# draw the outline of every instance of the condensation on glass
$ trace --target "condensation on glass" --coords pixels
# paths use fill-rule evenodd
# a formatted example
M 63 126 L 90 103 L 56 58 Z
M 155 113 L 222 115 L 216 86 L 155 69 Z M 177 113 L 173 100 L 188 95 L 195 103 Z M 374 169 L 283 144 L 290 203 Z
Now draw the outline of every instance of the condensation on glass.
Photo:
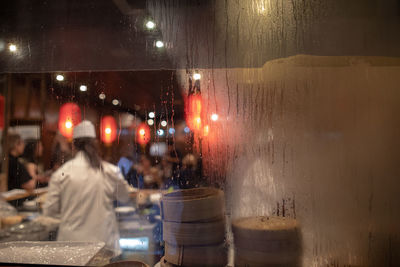
M 160 20 L 164 38 L 178 47 L 169 54 L 182 67 L 201 74 L 201 92 L 209 115 L 218 114 L 218 121 L 209 120 L 211 127 L 207 140 L 202 140 L 204 166 L 206 175 L 224 186 L 227 197 L 229 218 L 259 215 L 275 215 L 295 217 L 300 221 L 303 237 L 303 266 L 394 266 L 399 264 L 399 231 L 396 225 L 400 215 L 396 206 L 399 201 L 397 160 L 399 124 L 398 115 L 400 58 L 399 41 L 396 32 L 400 25 L 399 3 L 394 1 L 263 1 L 212 1 L 204 8 L 199 1 L 198 6 L 151 1 L 150 9 L 155 17 Z M 188 85 L 187 70 L 178 71 L 183 84 Z
M 302 266 L 398 266 L 400 262 L 400 208 L 398 153 L 400 149 L 399 92 L 400 76 L 400 2 L 393 0 L 386 1 L 272 0 L 248 0 L 163 1 L 147 0 L 142 8 L 146 11 L 142 18 L 152 17 L 158 30 L 149 37 L 140 35 L 141 22 L 129 19 L 136 13 L 116 9 L 102 10 L 103 14 L 122 12 L 121 24 L 106 27 L 107 31 L 87 36 L 89 55 L 70 48 L 65 51 L 47 41 L 30 40 L 26 47 L 41 49 L 39 55 L 29 55 L 26 61 L 6 58 L 0 72 L 80 71 L 167 69 L 166 77 L 173 77 L 161 87 L 160 94 L 177 87 L 185 99 L 192 83 L 197 79 L 203 101 L 207 134 L 195 138 L 195 150 L 201 150 L 203 173 L 209 184 L 223 188 L 226 197 L 228 221 L 245 216 L 273 215 L 296 218 L 301 226 L 303 251 Z M 112 49 L 111 42 L 102 43 L 95 41 L 98 36 L 111 38 L 120 49 Z M 104 49 L 111 51 L 102 58 L 96 57 L 104 53 Z M 227 237 L 232 245 L 232 236 L 228 232 Z M 128 7 L 131 1 L 113 1 L 126 3 Z M 110 28 L 115 28 L 114 40 Z M 142 50 L 134 50 L 139 45 Z

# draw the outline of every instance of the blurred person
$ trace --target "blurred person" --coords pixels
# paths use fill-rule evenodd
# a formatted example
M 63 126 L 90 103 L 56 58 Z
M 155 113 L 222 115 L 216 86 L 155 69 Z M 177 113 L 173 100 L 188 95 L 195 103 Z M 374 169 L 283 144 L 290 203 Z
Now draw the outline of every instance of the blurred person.
M 172 176 L 175 177 L 179 176 L 179 171 L 182 165 L 182 162 L 184 147 L 181 142 L 177 142 L 173 145 L 174 144 L 169 144 L 168 147 L 168 153 L 164 158 L 166 161 L 172 165 Z
M 136 165 L 132 165 L 130 169 L 126 175 L 125 178 L 129 185 L 130 185 L 135 188 L 139 189 L 143 189 L 144 187 L 144 185 L 143 176 L 138 174 L 136 167 L 139 164 L 134 164 Z
M 72 149 L 70 144 L 66 138 L 58 131 L 53 141 L 53 144 L 51 158 L 51 168 L 56 171 L 59 167 L 72 158 Z
M 133 165 L 129 172 L 127 176 L 128 182 L 134 187 L 140 189 L 156 189 L 160 188 L 161 184 L 161 178 L 158 167 L 153 167 L 150 160 L 146 155 L 141 155 L 139 163 Z
M 161 160 L 160 165 L 160 174 L 162 178 L 163 182 L 164 181 L 172 177 L 173 169 L 173 167 L 171 161 L 168 160 L 168 156 L 164 156 Z
M 140 158 L 140 153 L 138 150 L 139 145 L 129 143 L 127 142 L 120 141 L 118 152 L 119 150 L 121 155 L 117 164 L 125 178 L 128 180 L 128 174 L 130 170 L 133 166 L 135 164 L 137 164 Z
M 135 167 L 137 174 L 137 176 L 141 176 L 143 180 L 144 188 L 151 189 L 155 189 L 160 188 L 161 183 L 161 179 L 159 174 L 159 170 L 155 167 L 153 167 L 151 161 L 147 156 L 143 155 L 140 160 L 140 164 L 136 165 Z
M 43 154 L 43 146 L 41 141 L 35 139 L 25 140 L 25 148 L 21 159 L 31 177 L 32 177 L 38 182 L 38 186 L 44 186 L 48 183 L 50 176 L 49 172 L 44 173 L 42 164 L 40 164 L 40 160 Z
M 144 156 L 139 156 L 138 152 L 136 157 L 139 157 L 138 161 L 131 157 L 127 157 L 121 156 L 120 161 L 119 160 L 118 165 L 120 169 L 128 183 L 130 185 L 135 188 L 139 189 L 143 189 L 144 187 L 144 183 L 143 176 L 141 172 L 140 173 L 138 172 L 142 170 L 141 163 L 141 158 Z
M 182 162 L 184 150 L 184 144 L 175 141 L 175 143 L 170 142 L 168 145 L 168 151 L 162 159 L 161 164 L 161 170 L 163 171 L 162 188 L 167 189 L 173 188 L 174 189 L 179 189 L 179 179 L 182 166 Z M 183 132 L 183 127 L 182 130 Z
M 23 153 L 25 148 L 25 143 L 21 136 L 17 134 L 11 134 L 8 136 L 9 156 L 8 183 L 8 190 L 16 189 L 21 188 L 26 190 L 30 192 L 34 190 L 36 186 L 36 179 L 30 175 L 26 168 L 19 158 Z
M 185 169 L 193 171 L 196 171 L 197 169 L 197 159 L 195 155 L 190 153 L 189 152 L 182 160 L 182 168 Z
M 122 202 L 128 202 L 129 198 L 129 187 L 127 183 L 124 179 L 118 167 L 109 163 L 102 161 L 98 153 L 96 135 L 94 125 L 88 121 L 83 121 L 75 127 L 73 133 L 73 149 L 75 153 L 75 157 L 60 167 L 51 177 L 47 199 L 43 209 L 44 215 L 54 217 L 60 217 L 61 221 L 59 228 L 57 241 L 82 241 L 105 242 L 107 248 L 113 250 L 116 256 L 121 253 L 119 242 L 119 231 L 113 204 L 115 200 Z
M 134 163 L 132 157 L 128 155 L 124 155 L 123 157 L 122 155 L 117 164 L 117 165 L 120 169 L 121 172 L 126 179 L 127 177 L 127 176 Z
M 197 157 L 193 154 L 189 153 L 182 160 L 182 167 L 180 171 L 179 182 L 179 188 L 184 189 L 192 188 L 201 186 L 200 176 L 198 172 L 198 161 Z

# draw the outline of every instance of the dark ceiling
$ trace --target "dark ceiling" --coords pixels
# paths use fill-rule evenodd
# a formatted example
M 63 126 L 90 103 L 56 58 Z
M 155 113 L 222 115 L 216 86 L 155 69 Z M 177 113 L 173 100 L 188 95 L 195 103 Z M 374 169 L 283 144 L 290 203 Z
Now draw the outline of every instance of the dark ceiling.
M 150 18 L 146 10 L 146 0 L 129 1 L 125 0 L 60 0 L 56 1 L 34 0 L 0 1 L 0 72 L 18 72 L 22 73 L 43 72 L 48 73 L 49 88 L 62 98 L 73 98 L 77 100 L 125 111 L 142 113 L 147 109 L 166 110 L 174 108 L 176 117 L 182 117 L 183 103 L 181 94 L 165 50 L 155 47 L 155 42 L 162 39 L 159 29 L 149 30 L 144 25 Z M 7 47 L 10 42 L 18 45 L 18 53 L 10 54 Z M 62 83 L 55 81 L 56 73 L 63 73 L 66 78 Z M 85 94 L 78 90 L 81 84 L 88 84 L 88 90 Z M 119 99 L 121 104 L 115 107 L 111 104 L 112 99 Z M 103 91 L 107 96 L 104 101 L 100 101 L 98 96 Z M 166 99 L 168 106 L 161 107 L 161 99 Z M 170 95 L 174 96 L 173 102 Z
M 400 25 L 400 0 L 308 0 L 275 1 L 253 0 L 249 1 L 227 0 L 59 0 L 15 0 L 0 2 L 0 72 L 94 71 L 115 70 L 144 70 L 210 68 L 259 67 L 269 60 L 301 54 L 328 56 L 400 56 L 400 38 L 398 33 Z M 15 42 L 19 47 L 18 54 L 10 54 L 5 48 L 9 42 Z M 154 19 L 157 25 L 156 30 L 146 30 L 145 23 L 148 18 Z M 160 49 L 154 45 L 157 40 L 163 40 L 166 46 Z M 261 4 L 267 7 L 260 12 Z
M 0 52 L 1 65 L 0 72 L 9 71 L 15 72 L 70 71 L 95 70 L 139 70 L 172 68 L 164 49 L 158 49 L 155 45 L 156 40 L 161 39 L 161 33 L 157 30 L 146 30 L 145 23 L 148 16 L 145 7 L 145 1 L 107 0 L 62 0 L 56 1 L 34 0 L 0 1 L 0 41 L 6 46 L 10 41 L 19 45 L 18 55 L 11 55 L 5 51 Z

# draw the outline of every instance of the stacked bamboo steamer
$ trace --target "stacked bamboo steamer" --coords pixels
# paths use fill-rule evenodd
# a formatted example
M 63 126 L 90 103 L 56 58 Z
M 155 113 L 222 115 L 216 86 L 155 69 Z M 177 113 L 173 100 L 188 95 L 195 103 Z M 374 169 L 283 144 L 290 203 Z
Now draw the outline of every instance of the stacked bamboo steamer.
M 163 236 L 165 243 L 165 249 L 164 266 L 225 266 L 227 261 L 225 245 L 224 195 L 222 191 L 214 188 L 196 188 L 194 189 L 181 190 L 168 193 L 163 195 L 161 203 L 163 220 Z
M 235 253 L 235 267 L 256 267 L 279 266 L 301 266 L 301 240 L 297 220 L 283 217 L 248 217 L 239 219 L 232 221 L 232 229 L 234 237 Z

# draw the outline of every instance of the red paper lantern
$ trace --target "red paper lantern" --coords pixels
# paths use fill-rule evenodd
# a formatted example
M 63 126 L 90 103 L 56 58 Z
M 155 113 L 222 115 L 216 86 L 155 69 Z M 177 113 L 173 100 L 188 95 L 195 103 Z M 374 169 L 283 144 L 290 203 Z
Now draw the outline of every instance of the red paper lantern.
M 137 129 L 137 135 L 136 133 L 137 141 L 138 143 L 142 145 L 143 145 L 147 144 L 150 140 L 151 139 L 150 128 L 147 124 L 143 123 L 141 123 Z
M 210 130 L 209 125 L 205 125 L 207 126 L 204 126 L 203 131 L 203 136 L 206 137 L 209 135 Z
M 193 131 L 200 131 L 202 128 L 202 122 L 203 118 L 202 109 L 202 98 L 200 93 L 195 93 L 197 94 L 192 94 L 188 96 L 187 100 L 186 109 L 186 121 L 189 128 Z
M 68 138 L 72 138 L 73 134 L 73 127 L 81 122 L 81 111 L 78 105 L 74 103 L 66 103 L 60 107 L 58 126 L 59 130 L 64 137 Z
M 102 141 L 106 144 L 110 144 L 115 141 L 115 140 L 117 136 L 117 127 L 116 120 L 111 116 L 106 116 L 101 119 L 100 129 L 100 136 Z

